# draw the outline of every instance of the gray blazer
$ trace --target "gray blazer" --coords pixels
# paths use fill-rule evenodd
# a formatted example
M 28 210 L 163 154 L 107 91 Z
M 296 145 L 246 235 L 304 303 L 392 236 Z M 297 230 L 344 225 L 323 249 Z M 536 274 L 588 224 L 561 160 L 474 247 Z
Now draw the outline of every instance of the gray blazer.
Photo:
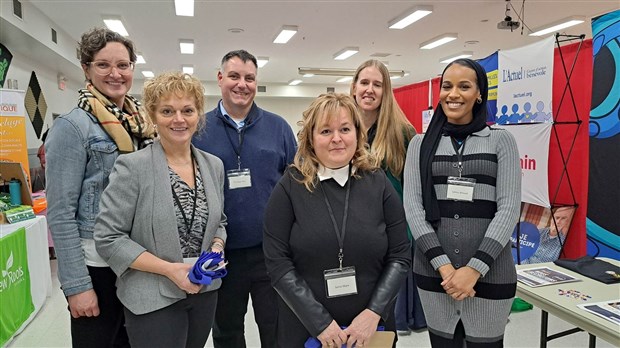
M 136 315 L 144 314 L 166 307 L 186 297 L 186 293 L 165 276 L 133 269 L 129 267 L 142 252 L 147 251 L 164 260 L 171 262 L 183 262 L 167 163 L 161 143 L 157 140 L 154 144 L 144 149 L 130 154 L 119 156 L 110 175 L 110 183 L 104 191 L 100 201 L 100 212 L 96 220 L 94 235 L 97 251 L 117 275 L 117 296 L 126 308 Z M 220 159 L 192 146 L 191 150 L 195 156 L 203 181 L 209 209 L 209 217 L 202 245 L 202 250 L 208 250 L 214 236 L 226 240 L 226 217 L 223 210 L 224 167 Z M 217 279 L 209 287 L 204 287 L 200 292 L 216 290 L 221 286 L 221 279 Z

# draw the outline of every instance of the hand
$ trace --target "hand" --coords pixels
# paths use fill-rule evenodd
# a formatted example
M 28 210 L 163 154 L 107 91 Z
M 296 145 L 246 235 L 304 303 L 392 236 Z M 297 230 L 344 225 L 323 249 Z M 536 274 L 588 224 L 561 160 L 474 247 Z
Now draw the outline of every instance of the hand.
M 352 323 L 343 331 L 348 336 L 347 347 L 362 347 L 367 344 L 368 344 L 372 336 L 376 331 L 380 319 L 379 315 L 369 309 L 365 309 L 353 319 Z
M 322 347 L 340 348 L 347 340 L 347 336 L 342 329 L 341 329 L 334 319 L 329 325 L 317 338 L 321 343 Z
M 92 288 L 87 291 L 73 295 L 68 296 L 68 302 L 70 311 L 73 318 L 86 317 L 95 317 L 99 315 L 100 311 L 98 305 L 98 299 L 96 293 Z
M 193 265 L 182 263 L 170 263 L 166 276 L 172 281 L 181 289 L 190 294 L 197 294 L 200 290 L 202 286 L 201 284 L 194 284 L 189 280 L 188 275 L 191 270 Z
M 452 275 L 449 279 L 444 280 L 441 284 L 448 295 L 449 295 L 454 299 L 460 301 L 468 297 L 474 297 L 475 295 L 474 287 L 480 277 L 480 273 L 471 267 L 465 266 L 454 271 Z
M 452 264 L 446 264 L 444 265 L 443 265 L 438 268 L 438 273 L 439 271 L 440 275 L 444 281 L 449 280 L 449 279 L 453 274 L 455 271 L 455 269 Z

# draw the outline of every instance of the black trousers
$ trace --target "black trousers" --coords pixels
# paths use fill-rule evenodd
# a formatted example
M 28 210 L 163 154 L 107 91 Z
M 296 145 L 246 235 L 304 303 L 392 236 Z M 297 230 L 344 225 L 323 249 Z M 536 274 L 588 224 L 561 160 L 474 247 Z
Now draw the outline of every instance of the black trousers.
M 116 295 L 116 289 L 115 282 L 117 277 L 109 267 L 88 267 L 89 274 L 97 297 L 100 314 L 96 317 L 83 317 L 75 318 L 71 317 L 71 326 L 72 346 L 77 348 L 82 347 L 89 348 L 130 347 L 128 337 L 124 325 L 124 318 L 123 307 Z
M 125 308 L 126 326 L 132 348 L 147 347 L 160 347 L 164 348 L 175 347 L 200 348 L 204 347 L 210 333 L 213 323 L 215 310 L 218 299 L 217 290 L 193 295 L 188 295 L 188 297 L 164 308 L 148 313 L 140 315 L 135 315 Z
M 213 329 L 213 340 L 215 348 L 246 348 L 244 333 L 244 320 L 247 309 L 249 297 L 251 294 L 255 320 L 257 324 L 262 348 L 276 347 L 278 309 L 277 308 L 277 294 L 273 289 L 266 271 L 262 246 L 240 249 L 226 250 L 225 254 L 229 263 L 227 267 L 228 273 L 222 280 Z
M 462 321 L 459 320 L 454 333 L 453 339 L 449 339 L 436 335 L 429 331 L 430 340 L 432 348 L 461 348 L 465 347 L 470 348 L 499 348 L 503 347 L 503 339 L 493 342 L 477 343 L 479 342 L 471 342 L 466 340 L 466 336 L 464 328 Z

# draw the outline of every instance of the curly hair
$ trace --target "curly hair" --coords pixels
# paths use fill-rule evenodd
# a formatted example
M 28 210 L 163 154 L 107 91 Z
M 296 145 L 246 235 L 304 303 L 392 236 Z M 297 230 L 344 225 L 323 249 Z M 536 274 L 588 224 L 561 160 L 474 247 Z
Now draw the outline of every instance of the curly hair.
M 165 99 L 173 95 L 179 98 L 187 96 L 194 99 L 199 119 L 197 132 L 204 128 L 206 121 L 206 117 L 204 113 L 205 105 L 204 95 L 205 91 L 204 87 L 200 80 L 190 75 L 176 71 L 174 72 L 165 72 L 153 78 L 146 81 L 143 88 L 142 99 L 143 104 L 152 121 L 155 123 L 157 106 L 160 100 Z
M 317 182 L 317 174 L 320 163 L 313 148 L 313 133 L 316 128 L 328 122 L 339 115 L 341 109 L 345 109 L 351 117 L 356 132 L 357 142 L 357 148 L 350 163 L 357 168 L 357 173 L 364 171 L 372 171 L 378 168 L 376 158 L 369 153 L 366 142 L 366 134 L 362 129 L 360 113 L 352 97 L 346 94 L 338 93 L 329 93 L 327 94 L 322 94 L 313 101 L 309 108 L 304 111 L 302 120 L 297 123 L 301 128 L 298 134 L 298 149 L 292 165 L 300 172 L 302 178 L 296 178 L 297 181 L 305 185 L 306 189 L 311 192 L 316 188 Z
M 122 44 L 127 48 L 131 62 L 135 63 L 137 59 L 133 42 L 119 34 L 106 28 L 96 27 L 82 34 L 80 42 L 78 43 L 78 47 L 80 55 L 80 60 L 81 64 L 86 65 L 93 61 L 95 54 L 105 47 L 110 42 L 118 42 Z
M 416 133 L 414 128 L 408 120 L 396 101 L 393 92 L 389 72 L 386 66 L 382 62 L 372 59 L 366 61 L 359 66 L 356 71 L 350 87 L 350 93 L 355 99 L 355 90 L 360 74 L 365 68 L 372 67 L 376 68 L 382 75 L 383 83 L 382 88 L 383 92 L 377 120 L 377 129 L 375 138 L 372 146 L 371 151 L 377 158 L 379 162 L 389 169 L 392 174 L 399 177 L 403 171 L 406 154 L 405 142 L 408 142 Z

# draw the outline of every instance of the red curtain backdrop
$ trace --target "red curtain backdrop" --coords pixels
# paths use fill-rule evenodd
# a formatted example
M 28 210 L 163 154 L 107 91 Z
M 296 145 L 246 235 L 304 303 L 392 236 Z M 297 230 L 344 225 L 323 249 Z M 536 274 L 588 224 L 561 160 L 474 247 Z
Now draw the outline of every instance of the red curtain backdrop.
M 586 234 L 585 221 L 587 208 L 589 148 L 588 127 L 592 88 L 592 68 L 593 64 L 591 40 L 584 40 L 570 81 L 575 103 L 571 99 L 567 90 L 561 105 L 560 103 L 566 84 L 566 80 L 562 65 L 562 59 L 568 72 L 573 64 L 579 43 L 562 46 L 562 58 L 556 47 L 554 54 L 553 109 L 556 124 L 551 136 L 549 155 L 549 194 L 553 204 L 578 205 L 574 215 L 570 231 L 561 258 L 576 258 L 586 254 Z M 421 111 L 428 109 L 428 80 L 394 89 L 395 98 L 411 123 L 413 124 L 419 134 L 422 129 Z M 439 100 L 439 89 L 440 77 L 432 79 L 432 106 L 436 107 Z M 562 156 L 567 162 L 567 175 L 564 171 Z M 562 122 L 576 122 L 581 120 L 581 125 L 573 124 L 566 124 Z M 576 131 L 577 133 L 572 152 L 570 150 Z M 578 112 L 575 116 L 574 106 Z
M 425 81 L 413 84 L 394 89 L 395 98 L 403 111 L 418 133 L 422 133 L 422 120 L 421 116 L 423 111 L 429 109 L 428 100 L 428 95 L 429 85 L 428 81 Z M 439 82 L 440 78 L 436 78 L 432 79 L 432 107 L 435 108 L 439 100 Z

